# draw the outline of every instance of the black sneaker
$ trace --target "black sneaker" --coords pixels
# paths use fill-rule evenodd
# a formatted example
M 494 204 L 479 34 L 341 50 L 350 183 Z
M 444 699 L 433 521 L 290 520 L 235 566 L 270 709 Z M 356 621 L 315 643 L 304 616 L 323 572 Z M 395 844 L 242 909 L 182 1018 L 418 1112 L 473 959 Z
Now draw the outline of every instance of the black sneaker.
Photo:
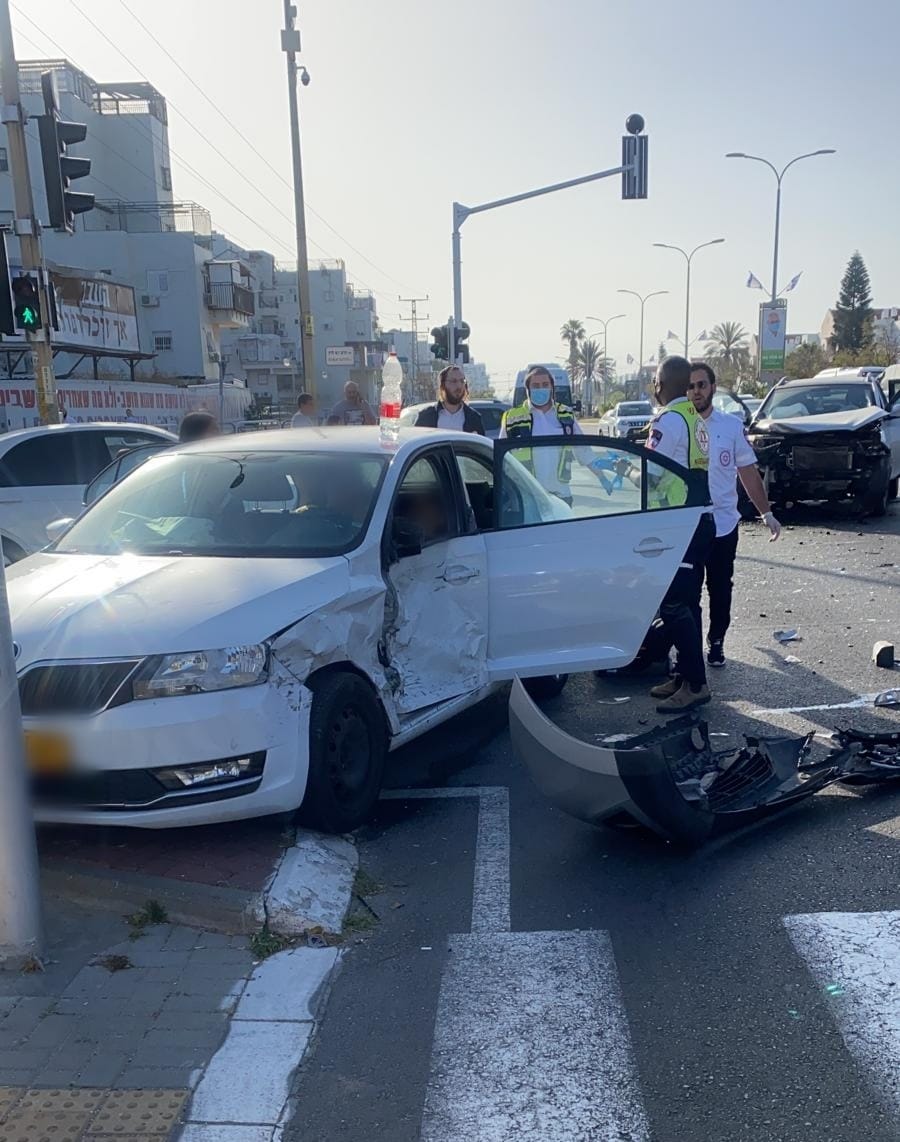
M 707 662 L 710 666 L 717 667 L 724 667 L 726 663 L 723 639 L 716 641 L 712 641 L 708 643 Z

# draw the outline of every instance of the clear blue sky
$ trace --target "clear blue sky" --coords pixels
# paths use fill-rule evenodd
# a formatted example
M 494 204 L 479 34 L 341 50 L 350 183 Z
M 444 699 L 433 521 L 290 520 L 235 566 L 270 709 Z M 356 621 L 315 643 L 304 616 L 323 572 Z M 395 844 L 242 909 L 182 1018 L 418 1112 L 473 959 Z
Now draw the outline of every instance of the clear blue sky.
M 760 154 L 779 164 L 806 150 L 834 146 L 839 154 L 798 164 L 785 178 L 781 285 L 802 269 L 801 285 L 790 297 L 789 330 L 817 331 L 851 253 L 859 247 L 869 267 L 876 305 L 900 305 L 900 238 L 895 218 L 900 157 L 894 138 L 899 85 L 896 0 L 872 0 L 864 6 L 805 0 L 769 4 L 715 0 L 460 0 L 448 5 L 425 0 L 309 0 L 299 8 L 310 87 L 301 90 L 307 199 L 344 238 L 311 217 L 312 254 L 345 257 L 353 279 L 376 289 L 384 326 L 397 324 L 397 293 L 427 295 L 433 324 L 450 313 L 450 203 L 488 200 L 617 164 L 624 117 L 635 110 L 646 117 L 651 147 L 650 199 L 622 203 L 617 178 L 468 220 L 464 232 L 464 315 L 473 327 L 472 346 L 503 390 L 507 374 L 530 360 L 564 354 L 557 329 L 568 316 L 630 314 L 610 327 L 609 350 L 621 362 L 639 350 L 636 305 L 616 288 L 671 291 L 647 304 L 647 357 L 667 331 L 684 327 L 684 262 L 678 255 L 651 247 L 656 240 L 688 247 L 721 235 L 727 244 L 701 252 L 695 260 L 692 336 L 722 320 L 738 320 L 754 330 L 760 293 L 744 288 L 748 270 L 770 279 L 775 188 L 773 175 L 759 164 L 723 159 L 729 149 Z M 234 134 L 126 12 L 130 4 L 218 105 L 288 179 L 290 167 L 280 0 L 78 0 L 141 71 L 193 121 L 203 138 L 173 109 L 170 130 L 172 146 L 251 216 L 248 221 L 174 162 L 175 195 L 208 205 L 216 225 L 242 242 L 291 258 L 291 192 Z M 77 64 L 102 81 L 141 78 L 82 18 L 69 0 L 46 0 L 32 15 Z M 19 56 L 59 55 L 55 46 L 13 9 Z M 279 215 L 204 142 L 212 140 L 286 216 Z M 348 240 L 376 264 L 377 269 L 349 249 Z

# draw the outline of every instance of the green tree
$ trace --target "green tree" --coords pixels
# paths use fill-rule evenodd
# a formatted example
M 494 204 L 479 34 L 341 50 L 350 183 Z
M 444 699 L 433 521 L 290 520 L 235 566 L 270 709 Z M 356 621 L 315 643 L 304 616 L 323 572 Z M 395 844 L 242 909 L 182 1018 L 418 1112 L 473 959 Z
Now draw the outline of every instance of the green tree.
M 569 319 L 562 326 L 560 330 L 560 339 L 568 344 L 568 369 L 573 390 L 577 376 L 578 348 L 580 343 L 585 337 L 586 332 L 583 322 L 578 319 Z
M 841 282 L 839 297 L 834 312 L 834 330 L 830 341 L 831 349 L 858 351 L 870 344 L 872 337 L 871 288 L 867 269 L 861 254 L 857 250 L 850 259 Z
M 582 340 L 578 345 L 575 362 L 576 375 L 583 381 L 582 397 L 593 409 L 594 401 L 594 382 L 601 381 L 601 392 L 605 393 L 608 383 L 612 379 L 613 371 L 611 360 L 603 355 L 602 347 L 597 339 L 591 338 Z
M 706 358 L 716 371 L 719 382 L 724 386 L 731 387 L 748 375 L 750 370 L 749 334 L 740 322 L 726 321 L 715 325 L 709 335 Z
M 803 343 L 787 355 L 785 362 L 785 374 L 792 378 L 809 378 L 814 376 L 820 371 L 828 366 L 829 361 L 825 350 L 819 344 Z

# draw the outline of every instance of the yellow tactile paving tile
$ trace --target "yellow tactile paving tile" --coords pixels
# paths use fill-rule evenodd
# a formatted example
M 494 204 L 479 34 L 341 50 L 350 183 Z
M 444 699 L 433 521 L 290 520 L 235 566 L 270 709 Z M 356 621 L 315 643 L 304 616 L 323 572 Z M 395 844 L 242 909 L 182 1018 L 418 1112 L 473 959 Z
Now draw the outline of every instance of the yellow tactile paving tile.
M 0 1087 L 0 1142 L 136 1142 L 166 1142 L 177 1124 L 188 1092 L 171 1090 L 32 1089 Z

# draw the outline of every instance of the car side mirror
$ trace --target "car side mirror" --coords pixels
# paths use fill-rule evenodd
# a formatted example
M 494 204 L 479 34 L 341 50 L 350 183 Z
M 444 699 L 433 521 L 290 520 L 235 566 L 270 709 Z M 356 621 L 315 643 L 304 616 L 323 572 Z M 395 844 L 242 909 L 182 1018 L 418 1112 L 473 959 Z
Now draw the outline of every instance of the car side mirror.
M 402 518 L 394 518 L 392 529 L 392 562 L 411 557 L 421 554 L 423 547 L 423 533 L 421 527 L 415 522 Z
M 64 518 L 52 522 L 47 525 L 45 529 L 49 542 L 56 542 L 75 521 L 71 518 Z

